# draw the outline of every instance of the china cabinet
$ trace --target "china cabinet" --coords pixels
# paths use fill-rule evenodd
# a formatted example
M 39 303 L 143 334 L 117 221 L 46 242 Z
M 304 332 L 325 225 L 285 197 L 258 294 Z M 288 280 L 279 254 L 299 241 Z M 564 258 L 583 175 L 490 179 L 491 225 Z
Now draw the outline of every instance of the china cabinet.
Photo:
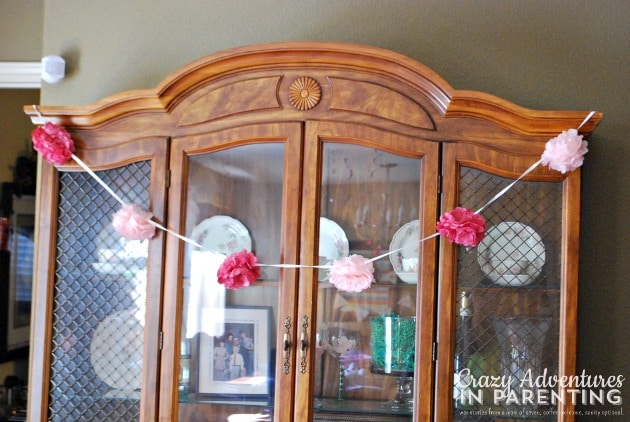
M 456 90 L 428 68 L 397 53 L 366 46 L 329 43 L 283 43 L 233 49 L 205 57 L 174 73 L 155 89 L 124 92 L 88 106 L 24 108 L 36 125 L 48 121 L 64 126 L 75 140 L 76 154 L 125 200 L 152 212 L 153 219 L 186 240 L 160 229 L 150 241 L 122 241 L 109 223 L 120 204 L 73 161 L 56 166 L 43 162 L 41 175 L 30 399 L 31 420 L 70 420 L 215 421 L 242 414 L 259 414 L 260 420 L 508 420 L 514 409 L 527 410 L 530 419 L 572 420 L 558 412 L 574 405 L 517 405 L 500 400 L 493 405 L 490 388 L 463 382 L 473 377 L 548 373 L 571 374 L 575 371 L 580 172 L 559 173 L 540 165 L 482 213 L 488 225 L 486 239 L 475 248 L 461 247 L 433 235 L 440 215 L 459 206 L 477 209 L 539 159 L 547 140 L 583 122 L 587 112 L 529 110 L 484 93 Z M 375 284 L 361 292 L 341 291 L 329 282 L 325 266 L 354 253 L 374 260 Z M 262 277 L 250 287 L 230 291 L 216 281 L 222 257 L 245 249 L 256 253 Z M 588 135 L 603 117 L 598 112 L 579 129 Z

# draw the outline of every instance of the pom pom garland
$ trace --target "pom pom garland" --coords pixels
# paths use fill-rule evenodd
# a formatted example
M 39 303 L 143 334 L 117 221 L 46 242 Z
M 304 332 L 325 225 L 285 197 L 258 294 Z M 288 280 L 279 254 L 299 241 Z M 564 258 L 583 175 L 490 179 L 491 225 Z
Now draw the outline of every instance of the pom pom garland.
M 475 247 L 484 239 L 486 228 L 485 219 L 480 215 L 481 211 L 499 198 L 516 183 L 540 164 L 547 165 L 551 169 L 564 173 L 575 170 L 583 164 L 584 156 L 588 151 L 588 144 L 578 132 L 579 129 L 569 129 L 547 142 L 539 162 L 534 164 L 481 208 L 475 212 L 469 209 L 458 207 L 441 215 L 436 227 L 436 233 L 419 241 L 422 242 L 438 235 L 444 236 L 451 242 L 468 247 Z M 127 240 L 146 240 L 154 236 L 156 228 L 166 231 L 183 240 L 197 247 L 202 247 L 195 242 L 152 221 L 152 214 L 133 204 L 126 204 L 84 163 L 74 155 L 75 148 L 73 139 L 64 128 L 50 121 L 32 131 L 33 148 L 48 162 L 57 165 L 64 164 L 72 158 L 101 184 L 123 207 L 113 215 L 112 224 L 118 233 Z M 370 287 L 374 280 L 374 261 L 395 252 L 368 259 L 356 254 L 334 261 L 327 279 L 341 291 L 360 292 Z M 260 264 L 253 253 L 243 250 L 227 257 L 217 271 L 218 281 L 229 289 L 237 289 L 249 286 L 260 277 L 259 266 L 263 265 L 275 267 L 297 268 L 305 266 L 294 264 Z M 582 123 L 580 127 L 590 119 L 596 112 L 591 112 Z M 36 106 L 34 107 L 38 115 L 42 118 Z

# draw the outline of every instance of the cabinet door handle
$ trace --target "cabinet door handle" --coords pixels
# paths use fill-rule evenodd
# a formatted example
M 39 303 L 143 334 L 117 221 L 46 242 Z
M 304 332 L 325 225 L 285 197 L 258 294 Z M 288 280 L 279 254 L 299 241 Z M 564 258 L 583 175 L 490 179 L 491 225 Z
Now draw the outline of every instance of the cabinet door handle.
M 288 333 L 285 333 L 283 339 L 283 350 L 284 356 L 285 358 L 289 356 L 290 354 L 291 343 L 290 342 L 290 337 Z
M 300 337 L 300 355 L 301 359 L 300 366 L 300 370 L 302 374 L 306 373 L 307 368 L 308 334 L 308 316 L 304 315 L 302 322 L 302 331 Z
M 283 351 L 283 370 L 285 375 L 289 374 L 290 368 L 290 358 L 291 344 L 290 335 L 291 321 L 289 317 L 286 317 L 284 325 L 285 329 L 285 332 L 283 336 L 283 343 L 282 347 Z
M 301 356 L 303 360 L 305 358 L 307 354 L 308 342 L 308 335 L 304 332 L 301 334 L 300 345 Z

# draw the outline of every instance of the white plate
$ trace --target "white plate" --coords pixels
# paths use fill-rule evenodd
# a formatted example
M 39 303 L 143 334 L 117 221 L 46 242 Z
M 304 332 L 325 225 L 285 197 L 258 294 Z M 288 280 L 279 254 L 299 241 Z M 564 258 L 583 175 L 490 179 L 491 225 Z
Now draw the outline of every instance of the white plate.
M 342 228 L 335 222 L 329 219 L 320 216 L 319 252 L 319 265 L 331 264 L 335 260 L 339 260 L 349 255 L 349 243 L 346 235 Z M 327 275 L 327 270 L 320 270 L 318 278 L 321 281 L 325 280 Z
M 389 255 L 393 268 L 399 278 L 404 282 L 414 284 L 418 284 L 418 271 L 419 265 L 418 261 L 419 245 L 419 220 L 414 220 L 402 226 L 394 235 L 390 244 L 390 252 L 403 248 L 405 248 Z
M 545 249 L 541 237 L 533 228 L 518 222 L 503 222 L 488 229 L 485 237 L 477 247 L 478 262 L 483 272 L 496 284 L 507 286 L 524 286 L 532 282 L 541 273 L 545 260 Z
M 104 383 L 113 388 L 124 391 L 133 391 L 141 388 L 142 376 L 142 365 L 144 329 L 141 323 L 134 315 L 134 311 L 121 311 L 108 316 L 101 321 L 96 329 L 90 345 L 90 354 L 92 365 L 97 375 Z
M 231 217 L 218 215 L 204 220 L 194 228 L 190 238 L 202 246 L 202 250 L 207 251 L 224 254 L 228 256 L 236 252 L 239 252 L 245 249 L 250 252 L 252 248 L 252 240 L 246 227 L 239 221 Z

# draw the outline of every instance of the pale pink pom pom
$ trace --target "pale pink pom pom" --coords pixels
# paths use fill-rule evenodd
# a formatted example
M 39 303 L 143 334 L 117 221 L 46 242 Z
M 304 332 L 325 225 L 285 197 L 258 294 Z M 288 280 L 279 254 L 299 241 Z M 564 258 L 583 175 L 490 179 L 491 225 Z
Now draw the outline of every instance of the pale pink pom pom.
M 143 211 L 141 208 L 134 204 L 128 204 L 123 206 L 120 210 L 113 215 L 112 225 L 121 236 L 127 240 L 143 240 L 150 239 L 155 233 L 155 226 L 148 221 L 153 217 L 151 213 Z
M 334 261 L 328 276 L 329 281 L 341 291 L 360 292 L 370 287 L 374 280 L 373 272 L 374 272 L 373 262 L 362 256 L 356 254 Z
M 583 157 L 588 151 L 588 142 L 583 139 L 582 135 L 579 135 L 577 129 L 570 129 L 549 140 L 546 144 L 545 149 L 541 157 L 541 161 L 543 165 L 547 165 L 552 169 L 565 173 L 574 170 L 583 164 Z

